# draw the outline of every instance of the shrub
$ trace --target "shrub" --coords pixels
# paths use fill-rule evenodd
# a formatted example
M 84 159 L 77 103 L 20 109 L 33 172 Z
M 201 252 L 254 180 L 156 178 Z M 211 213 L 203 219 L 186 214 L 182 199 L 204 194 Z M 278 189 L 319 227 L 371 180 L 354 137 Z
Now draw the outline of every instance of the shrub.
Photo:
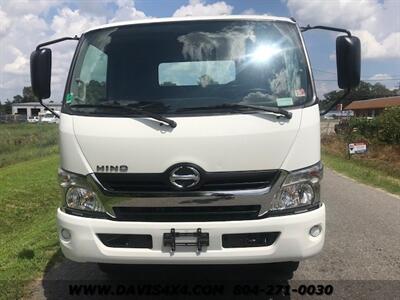
M 400 144 L 400 107 L 391 107 L 393 108 L 388 108 L 377 117 L 377 121 L 379 128 L 379 132 L 378 136 L 380 140 L 389 144 Z
M 349 123 L 350 127 L 354 129 L 358 134 L 365 137 L 370 138 L 376 137 L 378 132 L 379 126 L 377 120 L 377 119 L 358 118 L 352 117 L 354 118 L 351 118 Z
M 336 133 L 346 136 L 348 139 L 363 138 L 370 142 L 374 141 L 375 142 L 379 141 L 387 144 L 396 145 L 400 144 L 400 107 L 386 108 L 378 117 L 371 119 L 363 117 L 353 117 L 346 121 L 336 125 L 335 129 Z

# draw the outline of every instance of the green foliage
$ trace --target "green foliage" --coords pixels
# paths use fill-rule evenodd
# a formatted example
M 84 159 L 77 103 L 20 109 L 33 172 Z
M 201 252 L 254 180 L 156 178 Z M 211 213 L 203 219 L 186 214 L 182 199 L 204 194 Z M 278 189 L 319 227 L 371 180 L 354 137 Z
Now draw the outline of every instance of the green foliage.
M 57 178 L 58 157 L 54 155 L 48 157 L 15 164 L 11 166 L 0 168 L 0 211 L 0 299 L 15 299 L 23 297 L 23 288 L 32 280 L 41 276 L 45 270 L 58 256 L 58 243 L 55 216 L 55 212 L 60 200 Z
M 346 98 L 345 105 L 353 101 L 357 101 L 378 98 L 385 97 L 396 96 L 396 91 L 389 90 L 385 86 L 380 83 L 372 84 L 367 82 L 361 81 L 359 86 L 351 91 L 349 95 Z M 324 95 L 325 99 L 320 102 L 320 109 L 324 110 L 330 106 L 330 104 L 343 97 L 344 91 L 342 90 L 337 91 L 332 91 Z
M 377 121 L 379 125 L 379 139 L 389 144 L 400 144 L 400 107 L 393 107 L 387 109 L 377 117 Z
M 0 103 L 0 115 L 3 114 L 11 114 L 12 110 L 12 103 L 11 101 L 7 99 L 4 103 L 5 104 Z
M 322 160 L 326 166 L 346 175 L 366 184 L 381 188 L 391 193 L 395 194 L 400 195 L 400 181 L 399 177 L 390 176 L 384 172 L 372 166 L 368 165 L 368 163 L 362 160 L 349 160 L 339 156 L 331 154 L 323 150 L 322 155 Z
M 11 106 L 12 103 L 21 103 L 32 102 L 36 102 L 39 100 L 34 96 L 33 92 L 32 87 L 28 86 L 29 87 L 23 87 L 22 96 L 21 95 L 17 95 L 13 96 L 13 100 L 11 101 L 7 99 L 3 104 L 0 101 L 0 114 L 10 114 L 12 113 Z
M 33 92 L 32 87 L 28 86 L 29 87 L 23 87 L 22 96 L 20 95 L 15 95 L 13 98 L 13 103 L 19 103 L 32 102 L 36 102 L 39 100 L 34 96 Z
M 0 299 L 15 299 L 23 297 L 23 289 L 30 281 L 40 276 L 53 259 L 59 256 L 56 226 L 54 214 L 60 200 L 57 179 L 58 156 L 49 154 L 58 153 L 58 127 L 54 124 L 0 124 L 0 208 L 0 242 Z
M 86 89 L 86 103 L 95 103 L 100 99 L 106 99 L 106 86 L 105 82 L 99 82 L 95 80 L 91 80 L 87 86 Z
M 359 117 L 354 117 L 350 119 L 349 124 L 350 128 L 355 129 L 354 131 L 358 134 L 366 138 L 376 137 L 378 133 L 379 128 L 379 124 L 376 119 L 371 119 Z
M 15 124 L 0 124 L 0 167 L 14 163 L 45 156 L 58 152 L 58 126 L 55 124 L 46 124 L 38 123 L 34 124 L 26 123 L 19 123 Z
M 343 120 L 337 127 L 337 133 L 342 135 L 347 140 L 364 139 L 370 142 L 382 142 L 387 144 L 396 145 L 400 145 L 400 107 L 392 107 L 386 109 L 377 117 L 373 119 L 362 117 L 352 117 L 349 121 Z
M 32 87 L 24 87 L 23 89 L 22 96 L 20 95 L 16 95 L 14 96 L 12 101 L 8 100 L 8 99 L 3 103 L 0 102 L 0 115 L 3 114 L 11 114 L 12 112 L 11 106 L 13 102 L 14 103 L 35 102 L 39 101 L 38 100 L 33 94 Z
M 38 101 L 38 98 L 35 96 L 34 96 L 32 87 L 30 86 L 23 88 L 23 96 L 24 102 L 34 102 Z
M 18 95 L 13 96 L 13 103 L 20 103 L 25 102 L 22 100 L 24 100 L 22 96 L 18 94 Z

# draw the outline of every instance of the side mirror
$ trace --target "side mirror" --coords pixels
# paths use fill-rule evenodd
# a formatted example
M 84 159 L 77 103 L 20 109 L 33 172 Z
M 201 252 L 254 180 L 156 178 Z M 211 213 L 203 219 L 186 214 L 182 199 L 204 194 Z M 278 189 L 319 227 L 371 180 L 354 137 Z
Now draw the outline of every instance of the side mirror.
M 344 89 L 348 89 L 353 88 L 358 86 L 360 82 L 361 62 L 361 48 L 360 41 L 357 37 L 353 36 L 338 36 L 336 40 L 336 50 L 337 70 L 338 84 L 339 88 Z
M 30 57 L 30 62 L 31 82 L 32 88 L 34 95 L 40 99 L 46 99 L 50 97 L 51 93 L 50 85 L 51 83 L 51 70 L 52 54 L 51 49 L 47 48 L 40 49 L 33 51 Z

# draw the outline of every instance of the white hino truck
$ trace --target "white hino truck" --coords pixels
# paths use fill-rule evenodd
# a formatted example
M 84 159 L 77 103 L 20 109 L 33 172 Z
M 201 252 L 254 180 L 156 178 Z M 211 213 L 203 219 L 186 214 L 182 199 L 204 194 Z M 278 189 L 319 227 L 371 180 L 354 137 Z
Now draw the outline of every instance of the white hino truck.
M 41 101 L 50 97 L 51 69 L 51 50 L 46 46 L 66 40 L 78 41 L 67 80 L 60 113 L 59 132 L 61 157 L 59 175 L 62 199 L 57 215 L 59 237 L 62 251 L 67 258 L 79 262 L 96 262 L 106 271 L 122 264 L 230 264 L 277 263 L 295 270 L 299 261 L 315 255 L 322 250 L 325 236 L 325 207 L 319 194 L 323 170 L 320 155 L 320 112 L 311 69 L 301 32 L 313 29 L 331 30 L 344 33 L 337 37 L 336 46 L 338 85 L 347 93 L 360 81 L 360 41 L 345 29 L 320 26 L 299 27 L 294 19 L 265 16 L 208 17 L 155 19 L 109 24 L 86 31 L 81 36 L 67 37 L 39 44 L 31 56 L 31 80 L 34 93 Z

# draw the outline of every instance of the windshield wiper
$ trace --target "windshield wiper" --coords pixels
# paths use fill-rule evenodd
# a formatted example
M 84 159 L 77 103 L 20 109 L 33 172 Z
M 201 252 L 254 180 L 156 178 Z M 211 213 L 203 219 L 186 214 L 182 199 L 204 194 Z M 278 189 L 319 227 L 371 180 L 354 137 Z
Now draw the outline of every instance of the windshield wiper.
M 97 108 L 112 109 L 116 109 L 126 111 L 128 111 L 134 114 L 138 114 L 147 117 L 160 121 L 168 125 L 172 128 L 174 128 L 178 125 L 175 121 L 156 113 L 150 112 L 141 108 L 120 105 L 118 104 L 113 105 L 111 104 L 74 104 L 69 106 L 71 108 Z
M 288 120 L 292 118 L 292 113 L 282 108 L 276 107 L 258 106 L 254 105 L 238 104 L 239 103 L 234 104 L 230 104 L 226 103 L 226 104 L 213 105 L 209 106 L 199 107 L 193 107 L 183 108 L 178 111 L 202 110 L 220 109 L 229 108 L 237 110 L 253 110 L 264 111 L 273 113 L 285 116 Z

